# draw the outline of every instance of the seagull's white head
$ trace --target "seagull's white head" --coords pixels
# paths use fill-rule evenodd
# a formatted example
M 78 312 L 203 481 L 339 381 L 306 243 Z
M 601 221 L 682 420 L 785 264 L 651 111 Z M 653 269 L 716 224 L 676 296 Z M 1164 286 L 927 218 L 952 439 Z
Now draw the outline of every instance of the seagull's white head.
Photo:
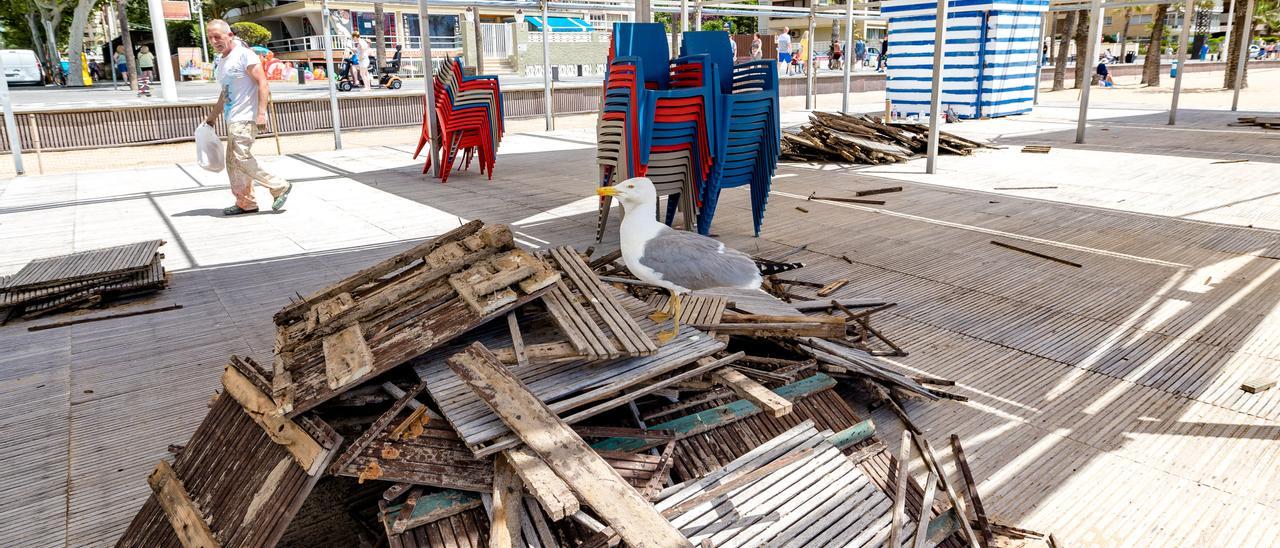
M 613 196 L 618 198 L 627 212 L 640 211 L 647 206 L 648 210 L 652 211 L 657 199 L 656 190 L 652 182 L 648 178 L 640 177 L 626 180 L 611 186 L 597 187 L 598 196 Z

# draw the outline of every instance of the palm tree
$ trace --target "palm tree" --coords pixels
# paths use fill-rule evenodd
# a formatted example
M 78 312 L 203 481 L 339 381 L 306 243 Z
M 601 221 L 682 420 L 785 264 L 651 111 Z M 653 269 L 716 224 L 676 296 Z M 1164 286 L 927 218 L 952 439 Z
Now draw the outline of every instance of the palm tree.
M 1169 4 L 1158 4 L 1153 15 L 1150 34 L 1145 58 L 1142 78 L 1140 83 L 1152 87 L 1159 85 L 1160 77 L 1160 62 L 1166 15 L 1169 10 Z
M 225 19 L 228 13 L 233 9 L 256 8 L 263 8 L 272 6 L 275 0 L 208 0 L 204 2 L 203 11 L 210 19 Z
M 1055 63 L 1052 90 L 1057 91 L 1065 89 L 1065 68 L 1068 57 L 1070 41 L 1076 30 L 1079 15 L 1080 11 L 1069 11 L 1066 16 L 1065 23 L 1061 36 Z
M 1088 11 L 1080 10 L 1079 21 L 1073 37 L 1076 45 L 1076 58 L 1074 78 L 1076 88 L 1079 89 L 1087 85 L 1087 79 L 1092 74 L 1095 60 L 1087 58 L 1089 41 L 1090 25 L 1090 15 Z
M 1124 23 L 1119 37 L 1120 45 L 1120 59 L 1122 63 L 1126 59 L 1128 34 L 1132 15 L 1140 9 L 1135 6 L 1124 7 L 1122 14 L 1124 18 Z

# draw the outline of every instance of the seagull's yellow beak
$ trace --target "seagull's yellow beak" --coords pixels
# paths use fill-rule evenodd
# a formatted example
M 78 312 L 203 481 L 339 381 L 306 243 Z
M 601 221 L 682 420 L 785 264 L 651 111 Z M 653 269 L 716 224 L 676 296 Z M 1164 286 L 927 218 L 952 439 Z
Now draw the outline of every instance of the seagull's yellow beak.
M 618 196 L 618 190 L 613 186 L 601 186 L 603 187 L 598 187 L 596 191 L 597 195 L 602 197 L 607 196 Z

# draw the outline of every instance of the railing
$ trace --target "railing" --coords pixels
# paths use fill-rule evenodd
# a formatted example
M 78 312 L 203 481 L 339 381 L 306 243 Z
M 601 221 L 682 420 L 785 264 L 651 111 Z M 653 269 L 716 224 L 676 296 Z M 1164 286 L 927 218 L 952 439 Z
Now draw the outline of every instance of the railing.
M 324 46 L 323 36 L 313 35 L 303 37 L 275 40 L 267 43 L 266 47 L 276 53 L 280 53 L 323 50 Z M 433 49 L 456 49 L 461 48 L 461 36 L 431 36 L 431 45 Z M 351 48 L 351 39 L 346 37 L 332 36 L 331 38 L 334 49 L 338 51 Z M 417 36 L 407 36 L 403 43 L 405 50 L 421 50 L 421 38 Z M 396 36 L 386 36 L 383 41 L 384 47 L 392 51 L 401 42 Z
M 549 33 L 551 43 L 587 43 L 597 41 L 608 41 L 607 33 L 601 33 L 607 36 L 595 37 L 595 32 L 557 32 L 553 31 Z M 542 43 L 542 33 L 539 31 L 533 31 L 528 34 L 529 41 L 535 43 Z

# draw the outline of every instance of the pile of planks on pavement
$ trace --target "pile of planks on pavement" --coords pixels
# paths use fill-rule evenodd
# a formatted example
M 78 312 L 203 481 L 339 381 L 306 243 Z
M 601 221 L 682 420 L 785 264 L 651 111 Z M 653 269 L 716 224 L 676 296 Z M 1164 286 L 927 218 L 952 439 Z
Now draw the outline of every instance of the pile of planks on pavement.
M 677 337 L 659 345 L 656 334 L 671 325 L 655 315 L 667 298 L 631 281 L 614 253 L 590 261 L 569 246 L 533 252 L 516 247 L 510 228 L 475 221 L 375 264 L 276 312 L 277 341 L 269 363 L 233 355 L 202 425 L 147 478 L 153 491 L 120 540 L 118 546 L 558 546 L 831 545 L 879 546 L 892 536 L 903 545 L 976 545 L 956 510 L 921 502 L 927 489 L 911 481 L 894 514 L 893 455 L 835 387 L 858 379 L 931 400 L 939 397 L 922 383 L 859 347 L 857 321 L 826 301 L 786 304 L 763 292 L 690 295 L 684 299 Z
M 164 256 L 157 250 L 165 243 L 161 240 L 151 240 L 129 244 L 33 260 L 12 276 L 0 276 L 0 324 L 12 317 L 32 318 L 73 309 L 104 306 L 117 299 L 157 291 L 167 286 L 168 277 L 161 263 Z
M 803 161 L 826 161 L 871 164 L 897 163 L 927 152 L 928 125 L 918 123 L 885 123 L 879 118 L 866 115 L 820 112 L 810 114 L 810 121 L 796 129 L 790 129 L 783 132 L 780 150 L 784 159 Z M 944 153 L 966 155 L 987 145 L 939 131 L 939 150 Z
M 1280 129 L 1280 116 L 1252 116 L 1250 117 L 1239 117 L 1237 122 L 1229 125 L 1236 126 L 1255 126 L 1267 129 Z

